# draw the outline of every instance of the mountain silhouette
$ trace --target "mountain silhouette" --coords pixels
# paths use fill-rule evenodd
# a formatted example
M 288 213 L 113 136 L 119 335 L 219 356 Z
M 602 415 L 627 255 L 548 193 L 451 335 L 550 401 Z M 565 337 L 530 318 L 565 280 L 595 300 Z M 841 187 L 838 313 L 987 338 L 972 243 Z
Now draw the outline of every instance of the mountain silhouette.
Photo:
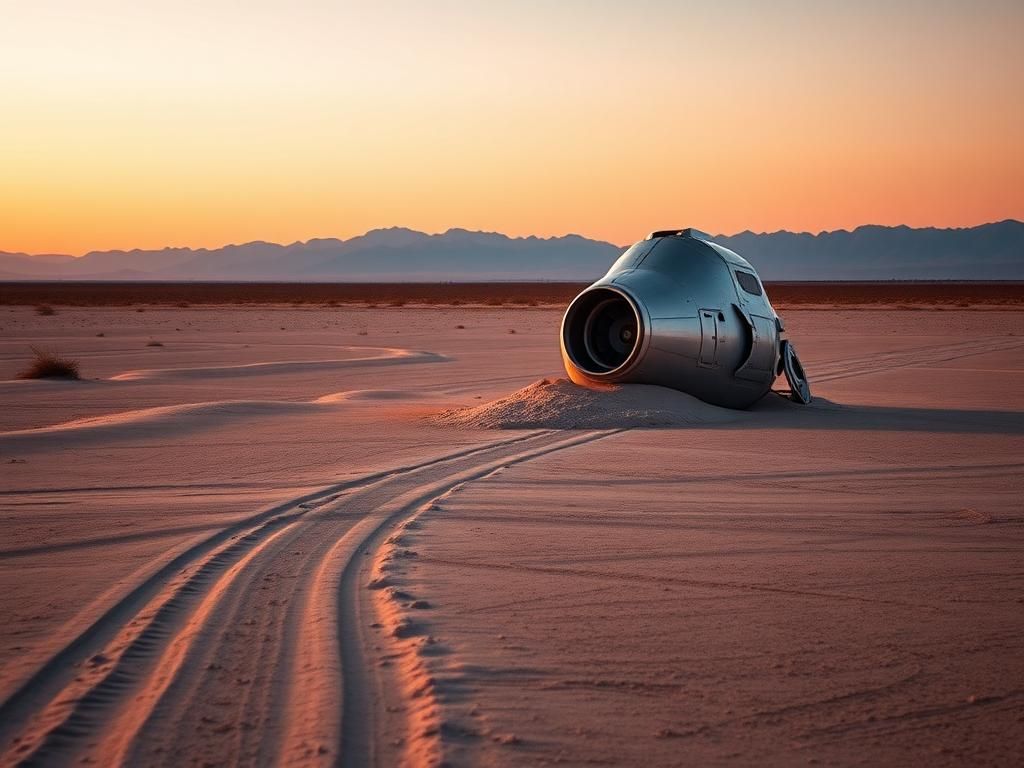
M 434 235 L 397 227 L 374 230 L 347 240 L 324 238 L 284 245 L 259 241 L 213 249 L 167 248 L 158 250 L 94 251 L 78 258 L 56 254 L 0 253 L 0 279 L 156 280 L 171 281 L 206 280 L 253 281 L 259 280 L 360 282 L 387 281 L 591 280 L 603 274 L 624 247 L 575 235 L 556 237 L 510 237 L 504 234 L 453 229 Z M 748 258 L 766 280 L 943 280 L 1024 280 L 1024 222 L 1009 220 L 967 228 L 951 229 L 870 226 L 815 234 L 784 231 L 715 236 L 716 241 Z

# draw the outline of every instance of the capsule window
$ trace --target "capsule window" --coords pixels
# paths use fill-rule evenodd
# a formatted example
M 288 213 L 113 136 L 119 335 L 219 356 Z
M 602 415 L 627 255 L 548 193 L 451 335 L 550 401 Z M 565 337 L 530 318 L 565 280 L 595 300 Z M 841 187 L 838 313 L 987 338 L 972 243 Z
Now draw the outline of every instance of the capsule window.
M 735 273 L 738 281 L 742 289 L 746 292 L 753 295 L 759 296 L 763 293 L 761 285 L 759 281 L 755 275 L 742 271 L 737 270 Z

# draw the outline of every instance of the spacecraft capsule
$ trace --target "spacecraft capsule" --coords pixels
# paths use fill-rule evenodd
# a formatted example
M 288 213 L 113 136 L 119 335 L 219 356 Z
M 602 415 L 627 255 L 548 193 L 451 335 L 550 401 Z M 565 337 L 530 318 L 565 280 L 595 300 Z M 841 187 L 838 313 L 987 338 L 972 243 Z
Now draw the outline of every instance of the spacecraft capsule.
M 711 241 L 710 236 L 693 229 L 656 231 L 624 252 L 604 276 L 575 297 L 566 310 L 561 325 L 561 349 L 566 372 L 575 383 L 640 383 L 660 385 L 684 391 L 710 403 L 731 408 L 747 408 L 769 392 L 776 377 L 785 372 L 793 399 L 804 404 L 811 401 L 808 379 L 754 268 L 738 254 Z

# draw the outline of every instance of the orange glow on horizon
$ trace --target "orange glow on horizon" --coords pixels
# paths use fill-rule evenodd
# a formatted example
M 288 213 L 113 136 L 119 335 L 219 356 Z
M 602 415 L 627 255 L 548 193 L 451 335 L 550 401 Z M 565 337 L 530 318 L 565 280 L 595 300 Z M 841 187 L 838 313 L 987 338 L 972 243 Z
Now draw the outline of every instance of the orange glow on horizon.
M 1024 5 L 1012 2 L 838 5 L 789 2 L 771 8 L 740 0 L 711 9 L 654 0 L 629 8 L 608 2 L 472 6 L 399 2 L 384 10 L 360 3 L 311 0 L 286 14 L 273 4 L 255 1 L 243 11 L 225 0 L 144 9 L 121 0 L 102 0 L 86 9 L 69 1 L 18 6 L 0 29 L 0 144 L 5 150 L 0 186 L 0 251 L 83 253 L 97 248 L 217 247 L 256 239 L 280 242 L 355 235 L 395 224 L 434 233 L 453 227 L 548 237 L 573 232 L 625 245 L 655 228 L 692 225 L 711 232 L 848 229 L 866 223 L 950 227 L 1024 216 Z

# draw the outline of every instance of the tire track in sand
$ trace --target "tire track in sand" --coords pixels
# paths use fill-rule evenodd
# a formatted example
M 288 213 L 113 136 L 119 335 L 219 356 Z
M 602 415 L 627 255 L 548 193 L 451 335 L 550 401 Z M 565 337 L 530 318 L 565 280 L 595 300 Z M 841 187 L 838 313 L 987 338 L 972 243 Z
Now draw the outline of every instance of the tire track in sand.
M 179 615 L 195 606 L 200 595 L 245 553 L 296 519 L 352 490 L 438 465 L 461 460 L 545 436 L 548 432 L 531 432 L 399 467 L 379 471 L 332 485 L 274 506 L 228 526 L 190 546 L 129 591 L 82 632 L 71 638 L 57 651 L 0 706 L 0 765 L 13 764 L 33 753 L 48 733 L 68 717 L 76 701 L 110 674 L 119 658 L 138 640 L 153 642 L 152 635 L 143 636 L 154 621 L 165 623 L 175 612 Z M 159 613 L 167 605 L 168 612 Z
M 440 729 L 430 723 L 437 715 L 430 677 L 415 663 L 380 667 L 381 658 L 404 656 L 400 636 L 376 634 L 381 605 L 374 600 L 389 585 L 378 552 L 391 534 L 417 516 L 421 510 L 454 489 L 507 467 L 625 431 L 605 430 L 552 435 L 513 451 L 449 471 L 426 473 L 397 494 L 389 487 L 387 495 L 369 494 L 361 501 L 373 507 L 346 536 L 338 540 L 322 563 L 306 606 L 305 626 L 318 628 L 302 636 L 303 647 L 297 657 L 316 661 L 300 673 L 294 690 L 303 694 L 288 705 L 294 716 L 282 745 L 282 763 L 342 764 L 349 767 L 434 763 L 440 753 Z M 341 680 L 341 686 L 322 686 L 324 663 L 340 665 L 330 673 Z M 340 754 L 334 754 L 325 744 L 340 734 Z M 323 713 L 338 713 L 341 718 L 325 718 Z

